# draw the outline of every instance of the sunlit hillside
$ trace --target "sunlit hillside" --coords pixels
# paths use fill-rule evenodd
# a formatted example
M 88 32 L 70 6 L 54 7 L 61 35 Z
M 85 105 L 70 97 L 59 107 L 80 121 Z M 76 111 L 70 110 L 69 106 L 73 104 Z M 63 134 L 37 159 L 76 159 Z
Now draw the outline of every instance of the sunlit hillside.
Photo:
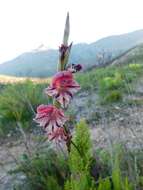
M 48 78 L 39 78 L 25 77 L 16 77 L 4 75 L 0 75 L 0 83 L 4 84 L 11 83 L 16 83 L 23 82 L 27 80 L 29 80 L 35 83 L 49 83 L 51 79 L 47 77 Z

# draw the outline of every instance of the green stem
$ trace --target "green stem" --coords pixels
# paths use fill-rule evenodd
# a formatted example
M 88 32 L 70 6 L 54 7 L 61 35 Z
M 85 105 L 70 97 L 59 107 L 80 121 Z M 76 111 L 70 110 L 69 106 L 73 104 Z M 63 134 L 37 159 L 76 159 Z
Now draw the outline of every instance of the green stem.
M 81 158 L 82 156 L 82 155 L 79 149 L 75 143 L 71 140 L 70 143 L 71 141 L 71 143 L 77 151 L 79 154 Z
M 70 153 L 71 147 L 71 143 L 77 151 L 82 158 L 82 155 L 78 147 L 71 139 L 70 137 L 67 143 L 66 142 L 68 152 Z M 69 133 L 69 131 L 65 125 L 64 126 L 65 131 L 68 135 Z
M 59 102 L 53 98 L 53 105 L 58 108 L 61 108 L 61 106 Z

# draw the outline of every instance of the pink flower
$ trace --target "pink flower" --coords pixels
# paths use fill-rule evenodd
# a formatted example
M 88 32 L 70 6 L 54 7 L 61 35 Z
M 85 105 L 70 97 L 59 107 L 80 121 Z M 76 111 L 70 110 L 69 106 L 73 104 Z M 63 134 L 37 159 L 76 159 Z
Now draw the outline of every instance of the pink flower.
M 63 127 L 58 127 L 60 128 L 57 128 L 53 131 L 49 133 L 48 132 L 48 137 L 50 141 L 53 140 L 55 140 L 57 142 L 67 141 L 69 138 L 69 136 L 65 131 Z
M 40 105 L 39 107 L 38 105 L 36 117 L 34 118 L 34 122 L 35 121 L 40 124 L 40 126 L 44 128 L 47 132 L 52 131 L 56 128 L 59 127 L 63 126 L 64 124 L 67 120 L 67 119 L 64 115 L 64 113 L 62 109 L 59 109 L 52 105 Z
M 79 90 L 80 88 L 79 84 L 73 79 L 73 74 L 69 71 L 60 71 L 62 72 L 58 72 L 53 78 L 50 86 L 45 90 L 46 94 L 55 98 L 63 107 L 67 107 L 70 101 L 73 96 L 73 94 Z

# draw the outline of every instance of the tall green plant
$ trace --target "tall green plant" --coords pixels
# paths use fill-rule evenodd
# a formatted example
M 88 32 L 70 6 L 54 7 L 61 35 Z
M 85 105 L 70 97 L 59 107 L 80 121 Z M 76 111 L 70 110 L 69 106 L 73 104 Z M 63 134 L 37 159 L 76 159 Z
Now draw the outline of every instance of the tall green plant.
M 72 145 L 71 146 L 71 151 L 69 157 L 69 166 L 71 174 L 69 179 L 66 183 L 65 186 L 65 190 L 86 190 L 92 188 L 93 184 L 91 183 L 93 182 L 90 174 L 90 167 L 92 155 L 92 149 L 90 137 L 89 129 L 84 120 L 81 120 L 79 124 L 76 126 L 75 130 L 75 134 Z

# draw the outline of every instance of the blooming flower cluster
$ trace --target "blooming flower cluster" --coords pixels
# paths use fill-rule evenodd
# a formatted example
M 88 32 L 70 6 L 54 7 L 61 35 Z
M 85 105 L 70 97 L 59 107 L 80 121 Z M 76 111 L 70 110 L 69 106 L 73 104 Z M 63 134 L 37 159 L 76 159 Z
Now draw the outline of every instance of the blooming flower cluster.
M 74 94 L 75 93 L 80 89 L 80 85 L 74 80 L 73 72 L 74 73 L 80 70 L 81 70 L 81 65 L 76 65 L 72 64 L 71 66 L 67 66 L 72 43 L 68 46 L 67 43 L 69 32 L 69 14 L 67 17 L 65 29 L 64 36 L 63 44 L 60 46 L 59 51 L 60 56 L 59 57 L 59 62 L 58 71 L 53 77 L 51 83 L 48 88 L 45 89 L 45 93 L 49 96 L 53 98 L 53 104 L 51 105 L 42 105 L 38 106 L 36 115 L 34 119 L 34 121 L 38 123 L 44 130 L 48 136 L 49 140 L 54 140 L 57 142 L 65 141 L 69 145 L 68 141 L 72 138 L 70 132 L 66 127 L 66 121 L 69 119 L 65 116 L 64 111 L 64 109 L 67 108 Z

